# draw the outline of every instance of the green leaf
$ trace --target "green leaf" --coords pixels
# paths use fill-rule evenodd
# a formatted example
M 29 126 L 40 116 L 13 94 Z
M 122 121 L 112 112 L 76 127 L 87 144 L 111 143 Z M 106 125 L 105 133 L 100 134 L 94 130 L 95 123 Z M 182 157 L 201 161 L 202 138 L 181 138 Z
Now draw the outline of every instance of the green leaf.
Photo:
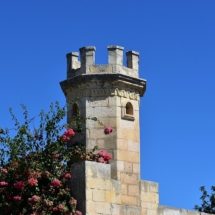
M 21 134 L 27 134 L 26 128 L 23 124 L 23 126 L 21 126 L 19 130 Z

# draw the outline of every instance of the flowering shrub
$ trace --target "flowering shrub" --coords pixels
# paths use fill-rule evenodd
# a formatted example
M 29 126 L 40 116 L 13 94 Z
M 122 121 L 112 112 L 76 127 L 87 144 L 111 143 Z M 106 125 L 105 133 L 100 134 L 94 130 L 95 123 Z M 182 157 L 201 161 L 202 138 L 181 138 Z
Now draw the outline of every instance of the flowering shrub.
M 71 196 L 70 183 L 71 176 L 70 171 L 70 164 L 84 160 L 89 160 L 104 163 L 108 163 L 111 157 L 103 151 L 96 153 L 97 146 L 92 150 L 88 150 L 80 143 L 68 148 L 67 144 L 76 133 L 81 131 L 80 117 L 70 125 L 61 125 L 60 123 L 66 114 L 66 110 L 59 107 L 57 102 L 54 107 L 52 103 L 50 110 L 47 114 L 42 111 L 39 116 L 41 120 L 38 129 L 30 129 L 31 122 L 35 119 L 28 119 L 28 114 L 25 106 L 23 106 L 25 123 L 21 125 L 11 111 L 12 117 L 15 123 L 17 134 L 12 138 L 9 133 L 9 129 L 0 129 L 0 143 L 2 147 L 0 147 L 0 213 L 3 215 L 9 214 L 18 215 L 51 215 L 66 214 L 81 215 L 82 213 L 76 209 L 77 201 Z M 109 128 L 109 133 L 113 132 Z M 63 128 L 65 130 L 62 135 Z M 94 118 L 95 122 L 98 119 Z

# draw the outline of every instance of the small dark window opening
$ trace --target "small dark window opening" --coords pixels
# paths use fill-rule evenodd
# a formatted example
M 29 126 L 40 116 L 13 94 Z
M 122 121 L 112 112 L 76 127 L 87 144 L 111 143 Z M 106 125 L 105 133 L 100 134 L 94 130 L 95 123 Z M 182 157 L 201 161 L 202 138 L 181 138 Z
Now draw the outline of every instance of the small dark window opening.
M 131 103 L 129 101 L 126 105 L 126 114 L 131 115 L 133 115 L 133 107 Z
M 72 106 L 72 111 L 71 109 L 72 115 L 72 117 L 76 117 L 77 116 L 78 106 L 75 102 Z

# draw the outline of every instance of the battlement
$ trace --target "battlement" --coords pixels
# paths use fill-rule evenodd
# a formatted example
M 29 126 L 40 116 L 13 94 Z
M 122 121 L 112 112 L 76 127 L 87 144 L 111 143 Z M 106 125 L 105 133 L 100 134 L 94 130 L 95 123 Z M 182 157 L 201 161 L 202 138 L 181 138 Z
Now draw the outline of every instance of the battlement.
M 134 51 L 130 51 L 126 52 L 127 61 L 126 59 L 127 64 L 125 67 L 123 64 L 123 55 L 124 47 L 118 46 L 109 46 L 107 47 L 108 53 L 108 64 L 106 65 L 96 65 L 95 62 L 95 57 L 96 47 L 92 46 L 86 46 L 79 49 L 80 55 L 80 62 L 79 59 L 79 53 L 77 52 L 73 52 L 69 53 L 66 55 L 67 59 L 67 78 L 70 78 L 78 75 L 85 74 L 101 74 L 114 73 L 118 73 L 138 78 L 139 76 L 138 72 L 139 68 L 139 53 Z

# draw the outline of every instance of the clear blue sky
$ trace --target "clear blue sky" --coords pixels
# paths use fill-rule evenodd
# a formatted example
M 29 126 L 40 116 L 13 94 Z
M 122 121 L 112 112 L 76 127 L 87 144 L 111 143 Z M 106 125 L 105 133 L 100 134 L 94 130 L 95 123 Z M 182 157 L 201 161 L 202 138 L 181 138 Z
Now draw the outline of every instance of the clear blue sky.
M 50 103 L 57 100 L 64 106 L 65 99 L 58 83 L 66 78 L 66 61 L 65 54 L 72 51 L 78 51 L 80 47 L 88 45 L 96 45 L 96 64 L 107 64 L 107 45 L 114 45 L 125 46 L 125 51 L 132 50 L 140 52 L 140 77 L 147 80 L 147 91 L 141 102 L 141 179 L 158 182 L 160 191 L 160 204 L 190 209 L 199 203 L 200 192 L 199 187 L 204 184 L 208 188 L 215 183 L 214 165 L 215 161 L 215 57 L 215 0 L 100 0 L 65 0 L 61 1 L 51 0 L 12 0 L 0 2 L 0 127 L 12 127 L 11 119 L 7 109 L 12 106 L 16 114 L 21 117 L 20 103 L 26 104 L 28 108 L 30 117 L 36 115 L 42 108 L 47 109 Z

